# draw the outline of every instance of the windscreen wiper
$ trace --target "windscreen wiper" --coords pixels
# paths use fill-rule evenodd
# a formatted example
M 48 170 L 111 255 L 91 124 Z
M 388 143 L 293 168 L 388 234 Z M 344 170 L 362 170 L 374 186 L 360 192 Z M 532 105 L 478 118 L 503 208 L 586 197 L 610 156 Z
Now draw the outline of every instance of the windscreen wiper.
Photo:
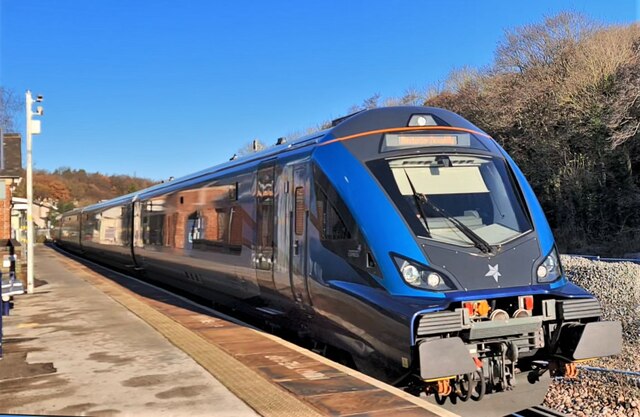
M 422 206 L 422 199 L 426 200 L 426 196 L 423 194 L 417 193 L 412 182 L 411 181 L 405 168 L 404 171 L 408 181 L 414 197 L 419 213 L 423 220 L 424 226 L 426 230 L 428 237 L 432 237 L 427 222 L 427 218 Z
M 492 246 L 467 226 L 448 213 L 447 211 L 430 201 L 425 194 L 417 192 L 410 179 L 405 169 L 405 174 L 415 198 L 419 210 L 425 221 L 425 226 L 428 231 L 427 219 L 422 208 L 422 203 L 427 204 L 432 209 L 452 223 L 479 249 L 484 253 L 493 253 Z
M 476 233 L 463 223 L 452 216 L 447 212 L 443 209 L 436 205 L 430 201 L 424 196 L 423 201 L 430 207 L 435 211 L 440 214 L 452 223 L 468 238 L 474 243 L 474 245 L 484 253 L 492 253 L 493 251 L 491 245 L 482 238 Z

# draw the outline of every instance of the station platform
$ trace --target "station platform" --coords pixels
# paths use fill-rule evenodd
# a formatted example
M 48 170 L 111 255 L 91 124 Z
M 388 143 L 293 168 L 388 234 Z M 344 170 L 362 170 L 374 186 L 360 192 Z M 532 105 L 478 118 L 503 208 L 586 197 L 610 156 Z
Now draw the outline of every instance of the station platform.
M 73 259 L 45 246 L 38 246 L 35 253 L 36 289 L 34 294 L 17 297 L 10 317 L 4 317 L 4 356 L 0 363 L 0 413 L 41 415 L 140 416 L 172 416 L 181 415 L 204 416 L 369 416 L 373 417 L 456 416 L 450 412 L 284 340 L 162 290 L 90 263 Z

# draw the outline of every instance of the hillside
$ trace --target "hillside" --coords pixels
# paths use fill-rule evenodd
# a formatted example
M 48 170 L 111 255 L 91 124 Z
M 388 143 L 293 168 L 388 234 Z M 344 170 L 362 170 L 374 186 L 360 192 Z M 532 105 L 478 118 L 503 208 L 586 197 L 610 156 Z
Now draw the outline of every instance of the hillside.
M 612 251 L 619 255 L 640 250 L 640 61 L 640 25 L 602 28 L 575 15 L 561 15 L 546 20 L 543 24 L 522 27 L 508 34 L 497 50 L 494 66 L 488 71 L 469 71 L 458 73 L 450 88 L 427 100 L 427 104 L 448 108 L 471 120 L 498 140 L 520 166 L 533 187 L 564 250 L 577 251 L 586 249 L 601 253 Z
M 41 170 L 34 170 L 33 183 L 34 200 L 48 200 L 57 202 L 60 212 L 64 212 L 76 207 L 95 203 L 99 201 L 112 198 L 148 187 L 156 183 L 148 179 L 139 178 L 123 175 L 106 175 L 99 173 L 88 173 L 82 169 L 59 168 L 52 172 Z M 26 194 L 25 180 L 23 181 L 13 195 L 23 198 Z
M 424 91 L 409 89 L 403 97 L 385 99 L 376 94 L 351 109 L 355 110 L 392 105 L 423 105 L 441 107 L 458 113 L 494 137 L 510 154 L 526 175 L 543 207 L 561 250 L 571 253 L 590 253 L 618 255 L 640 251 L 640 24 L 605 27 L 576 14 L 562 13 L 535 24 L 520 27 L 508 32 L 497 47 L 493 63 L 484 69 L 465 68 L 453 71 L 445 81 Z

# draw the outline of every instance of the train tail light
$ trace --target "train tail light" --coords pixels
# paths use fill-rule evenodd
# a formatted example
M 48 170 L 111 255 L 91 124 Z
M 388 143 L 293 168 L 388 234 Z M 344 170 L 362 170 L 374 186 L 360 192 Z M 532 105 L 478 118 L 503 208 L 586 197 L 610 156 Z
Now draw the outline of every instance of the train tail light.
M 468 311 L 469 315 L 469 317 L 473 317 L 474 315 L 474 311 L 473 302 L 463 302 L 462 305 L 462 307 Z
M 474 301 L 468 301 L 462 302 L 462 307 L 468 311 L 470 317 L 487 317 L 491 309 L 491 308 L 486 300 L 478 300 Z
M 533 296 L 529 295 L 530 296 L 522 296 L 518 297 L 518 301 L 519 309 L 527 310 L 530 314 L 533 310 L 534 302 Z

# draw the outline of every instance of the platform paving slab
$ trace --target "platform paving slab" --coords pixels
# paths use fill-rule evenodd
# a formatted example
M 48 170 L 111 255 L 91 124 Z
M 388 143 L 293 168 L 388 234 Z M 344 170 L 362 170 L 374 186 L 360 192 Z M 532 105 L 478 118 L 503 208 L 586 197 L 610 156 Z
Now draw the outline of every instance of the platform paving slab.
M 137 316 L 84 280 L 78 278 L 79 268 L 70 268 L 50 249 L 40 246 L 35 253 L 35 269 L 38 280 L 35 294 L 16 297 L 15 307 L 9 317 L 4 317 L 4 356 L 0 363 L 0 413 L 66 415 L 115 416 L 257 416 L 255 412 L 191 358 Z

